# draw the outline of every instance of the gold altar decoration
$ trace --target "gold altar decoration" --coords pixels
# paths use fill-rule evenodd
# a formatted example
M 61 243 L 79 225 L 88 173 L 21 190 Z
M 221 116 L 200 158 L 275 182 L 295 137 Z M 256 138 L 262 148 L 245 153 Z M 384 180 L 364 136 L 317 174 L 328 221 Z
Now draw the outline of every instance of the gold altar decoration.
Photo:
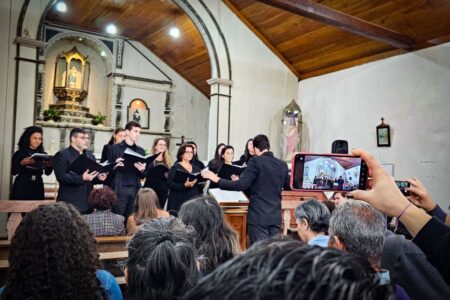
M 293 100 L 283 109 L 282 120 L 282 137 L 281 141 L 282 159 L 286 161 L 291 161 L 293 156 L 296 152 L 300 151 L 301 146 L 302 124 L 302 113 L 300 108 L 298 104 Z
M 50 107 L 57 111 L 59 114 L 60 121 L 65 122 L 88 124 L 92 122 L 94 116 L 89 113 L 89 108 L 82 105 L 88 94 L 90 67 L 88 57 L 81 54 L 75 46 L 69 51 L 60 53 L 56 58 L 54 84 L 53 90 L 55 95 L 58 99 L 56 104 L 51 104 Z

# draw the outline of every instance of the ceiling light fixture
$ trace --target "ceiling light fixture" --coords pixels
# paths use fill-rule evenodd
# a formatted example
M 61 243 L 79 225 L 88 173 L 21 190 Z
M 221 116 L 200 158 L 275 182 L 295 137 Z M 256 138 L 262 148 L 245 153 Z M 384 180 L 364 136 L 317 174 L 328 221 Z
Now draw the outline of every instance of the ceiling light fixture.
M 108 24 L 106 27 L 106 32 L 112 35 L 115 35 L 117 32 L 117 27 L 113 24 Z
M 58 12 L 62 12 L 63 13 L 67 12 L 67 5 L 62 1 L 58 2 L 56 4 L 56 9 Z
M 176 27 L 172 27 L 171 29 L 170 27 L 169 33 L 172 37 L 177 38 L 180 36 L 180 30 Z

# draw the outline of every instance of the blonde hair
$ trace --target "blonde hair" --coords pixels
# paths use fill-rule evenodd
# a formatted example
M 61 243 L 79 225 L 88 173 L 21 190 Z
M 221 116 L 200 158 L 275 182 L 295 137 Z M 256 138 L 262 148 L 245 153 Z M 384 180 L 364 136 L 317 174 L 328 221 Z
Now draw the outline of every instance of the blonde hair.
M 137 223 L 158 217 L 159 202 L 158 197 L 154 190 L 150 188 L 143 188 L 138 191 L 136 198 L 135 208 L 135 212 L 134 216 Z
M 166 166 L 170 168 L 171 167 L 173 163 L 171 158 L 170 155 L 169 148 L 169 144 L 167 139 L 163 137 L 158 137 L 160 138 L 155 138 L 153 144 L 152 149 L 152 153 L 155 154 L 156 154 L 155 148 L 157 144 L 160 140 L 164 140 L 166 143 L 166 149 L 163 154 L 163 159 Z

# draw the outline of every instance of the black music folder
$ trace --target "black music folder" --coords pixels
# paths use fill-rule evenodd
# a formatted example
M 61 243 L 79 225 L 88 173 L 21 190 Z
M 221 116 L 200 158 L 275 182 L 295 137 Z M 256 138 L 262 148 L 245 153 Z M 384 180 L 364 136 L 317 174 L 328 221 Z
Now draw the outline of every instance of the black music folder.
M 134 167 L 135 162 L 136 163 L 145 163 L 149 165 L 157 158 L 160 153 L 144 155 L 142 155 L 128 148 L 127 148 L 124 153 L 123 158 L 124 168 L 126 172 L 130 172 L 131 173 L 139 171 Z
M 116 163 L 108 163 L 110 162 L 106 161 L 103 163 L 98 163 L 95 161 L 89 158 L 84 155 L 80 155 L 73 161 L 69 167 L 69 171 L 73 172 L 77 174 L 81 175 L 87 170 L 89 170 L 89 173 L 96 171 L 100 173 L 105 173 L 113 171 L 114 167 L 115 167 Z
M 198 182 L 207 181 L 201 176 L 201 172 L 195 173 L 189 173 L 189 172 L 178 169 L 177 169 L 175 174 L 174 181 L 174 182 L 179 183 L 185 183 L 188 178 L 189 178 L 189 181 L 198 180 Z
M 45 167 L 44 163 L 45 163 L 53 159 L 53 155 L 51 155 L 43 153 L 35 153 L 31 155 L 31 160 L 32 158 L 35 162 L 35 163 L 28 166 L 29 167 L 35 169 L 41 169 Z
M 223 179 L 226 179 L 231 180 L 231 176 L 234 175 L 240 176 L 243 171 L 245 170 L 246 166 L 232 165 L 224 164 L 221 168 L 218 173 L 218 176 Z

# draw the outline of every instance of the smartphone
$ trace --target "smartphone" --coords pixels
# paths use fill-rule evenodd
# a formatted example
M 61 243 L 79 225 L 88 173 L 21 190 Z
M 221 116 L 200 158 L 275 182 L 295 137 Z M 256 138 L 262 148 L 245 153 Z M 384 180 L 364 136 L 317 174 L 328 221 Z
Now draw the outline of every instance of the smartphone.
M 360 189 L 367 189 L 368 168 L 365 162 L 359 157 L 351 155 L 341 154 L 325 154 L 303 153 L 296 153 L 293 158 L 292 162 L 291 181 L 291 187 L 293 190 L 312 191 L 350 191 Z
M 405 188 L 409 188 L 410 187 L 410 183 L 406 181 L 402 181 L 396 180 L 395 182 L 398 188 L 400 189 L 404 196 L 409 196 L 410 194 L 410 192 Z

